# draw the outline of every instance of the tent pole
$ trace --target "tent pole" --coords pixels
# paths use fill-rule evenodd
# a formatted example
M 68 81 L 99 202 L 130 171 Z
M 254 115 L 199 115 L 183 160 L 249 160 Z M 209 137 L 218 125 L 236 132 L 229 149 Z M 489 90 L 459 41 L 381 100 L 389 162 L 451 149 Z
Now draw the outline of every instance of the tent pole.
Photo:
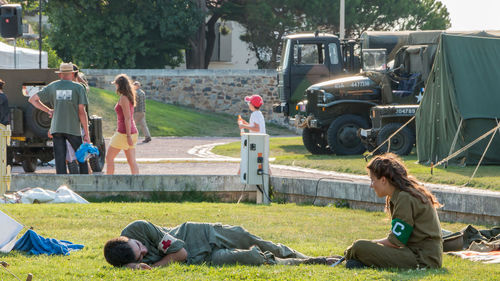
M 42 0 L 39 0 L 39 36 L 38 40 L 39 46 L 39 69 L 43 68 L 42 67 Z
M 489 148 L 492 141 L 493 140 L 496 133 L 496 130 L 495 130 L 492 135 L 487 146 L 486 147 L 475 169 L 472 175 L 468 181 L 464 186 L 467 186 L 471 181 L 474 177 L 483 159 Z M 497 126 L 498 128 L 499 123 L 497 119 L 496 118 Z
M 16 55 L 16 41 L 17 41 L 15 37 L 14 40 L 14 69 L 18 68 L 17 67 L 17 65 L 16 58 L 17 60 Z

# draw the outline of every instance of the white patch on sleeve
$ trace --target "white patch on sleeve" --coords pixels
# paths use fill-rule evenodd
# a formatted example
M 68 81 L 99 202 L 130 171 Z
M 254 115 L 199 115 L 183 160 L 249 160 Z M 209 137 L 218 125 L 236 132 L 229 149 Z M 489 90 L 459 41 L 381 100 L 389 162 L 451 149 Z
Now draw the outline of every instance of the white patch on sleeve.
M 168 249 L 171 245 L 176 239 L 172 236 L 169 234 L 167 232 L 159 243 L 158 245 L 158 249 L 164 253 L 166 253 Z

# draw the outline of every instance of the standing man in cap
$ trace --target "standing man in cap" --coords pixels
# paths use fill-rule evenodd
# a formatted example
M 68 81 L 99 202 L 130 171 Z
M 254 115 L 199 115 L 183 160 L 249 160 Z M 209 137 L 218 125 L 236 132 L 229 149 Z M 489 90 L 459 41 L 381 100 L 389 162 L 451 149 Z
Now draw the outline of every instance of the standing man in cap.
M 146 122 L 145 111 L 145 94 L 143 90 L 141 88 L 141 83 L 138 81 L 134 81 L 133 85 L 136 91 L 136 105 L 134 109 L 134 113 L 133 117 L 137 126 L 138 124 L 145 138 L 142 143 L 147 143 L 151 141 L 151 136 Z
M 61 63 L 59 71 L 56 71 L 60 79 L 51 83 L 45 87 L 38 93 L 29 98 L 29 102 L 39 109 L 47 113 L 52 118 L 50 132 L 53 136 L 54 150 L 54 155 L 57 174 L 67 174 L 66 159 L 66 154 L 67 150 L 66 143 L 66 139 L 76 151 L 82 143 L 82 128 L 83 130 L 83 142 L 90 143 L 86 106 L 88 103 L 85 89 L 83 85 L 73 82 L 74 74 L 73 64 L 71 63 Z M 87 163 L 79 163 L 80 174 L 88 174 L 88 167 Z M 54 108 L 49 108 L 46 104 L 52 104 Z

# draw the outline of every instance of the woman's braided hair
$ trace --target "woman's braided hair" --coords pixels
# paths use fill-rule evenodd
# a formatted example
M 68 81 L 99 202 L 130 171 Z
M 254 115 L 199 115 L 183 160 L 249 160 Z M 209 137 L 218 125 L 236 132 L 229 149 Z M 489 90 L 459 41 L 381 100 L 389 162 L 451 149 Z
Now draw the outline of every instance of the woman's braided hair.
M 385 177 L 391 185 L 409 193 L 413 196 L 421 200 L 422 203 L 430 203 L 433 207 L 438 208 L 442 206 L 438 201 L 436 197 L 422 185 L 412 176 L 408 174 L 407 169 L 401 159 L 396 155 L 392 153 L 387 153 L 385 154 L 376 156 L 371 160 L 367 166 L 367 169 L 378 179 Z M 387 195 L 386 202 L 386 211 L 389 207 L 390 197 Z

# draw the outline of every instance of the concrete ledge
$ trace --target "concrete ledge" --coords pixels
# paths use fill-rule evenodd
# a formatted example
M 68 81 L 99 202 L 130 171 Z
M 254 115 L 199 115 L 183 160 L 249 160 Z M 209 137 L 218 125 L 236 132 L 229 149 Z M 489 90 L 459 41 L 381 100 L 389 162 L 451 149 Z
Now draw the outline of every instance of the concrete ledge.
M 272 177 L 271 184 L 276 192 L 277 192 L 287 200 L 294 202 L 312 202 L 314 199 L 316 204 L 325 204 L 338 202 L 340 200 L 346 200 L 351 208 L 382 211 L 385 205 L 385 200 L 376 196 L 369 186 L 369 183 L 337 180 L 323 180 L 318 183 L 318 180 L 304 179 L 280 178 Z M 486 191 L 459 187 L 430 184 L 426 186 L 437 198 L 444 206 L 438 210 L 441 220 L 446 221 L 457 221 L 473 223 L 484 223 L 497 224 L 500 220 L 500 192 Z
M 214 76 L 240 76 L 244 77 L 253 76 L 264 76 L 275 77 L 277 73 L 275 69 L 259 69 L 255 70 L 247 69 L 181 69 L 177 70 L 169 69 L 82 69 L 81 71 L 89 76 L 115 76 L 119 74 L 124 73 L 130 76 L 187 76 L 191 77 Z
M 234 202 L 243 193 L 250 199 L 254 198 L 255 186 L 246 186 L 240 183 L 238 176 L 202 175 L 140 175 L 136 176 L 126 175 L 48 175 L 35 174 L 31 175 L 12 175 L 12 182 L 11 191 L 17 191 L 26 187 L 40 187 L 54 190 L 61 185 L 66 185 L 83 196 L 106 196 L 110 194 L 117 194 L 147 198 L 153 192 L 176 192 L 193 191 L 206 192 L 214 195 L 223 201 Z M 377 197 L 369 187 L 369 183 L 361 181 L 324 180 L 307 179 L 276 177 L 271 177 L 271 182 L 275 195 L 280 201 L 291 202 L 313 202 L 320 205 L 342 201 L 348 202 L 351 207 L 369 210 L 382 210 L 385 203 L 383 199 Z M 442 221 L 459 221 L 473 223 L 486 223 L 497 224 L 500 220 L 500 192 L 485 191 L 441 185 L 429 185 L 428 187 L 444 206 L 439 212 Z

